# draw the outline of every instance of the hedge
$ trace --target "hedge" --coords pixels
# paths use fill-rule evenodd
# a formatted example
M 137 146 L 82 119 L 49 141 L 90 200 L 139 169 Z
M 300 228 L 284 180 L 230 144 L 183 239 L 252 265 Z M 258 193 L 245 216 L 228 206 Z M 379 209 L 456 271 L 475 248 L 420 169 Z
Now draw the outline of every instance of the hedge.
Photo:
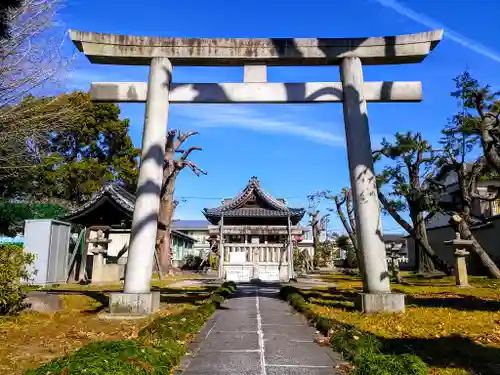
M 156 318 L 146 327 L 139 332 L 139 336 L 136 340 L 103 341 L 92 343 L 65 357 L 55 360 L 35 369 L 28 370 L 24 375 L 160 375 L 168 375 L 178 363 L 187 350 L 189 335 L 198 332 L 208 318 L 214 313 L 218 306 L 236 290 L 236 285 L 231 282 L 227 282 L 217 289 L 206 303 L 200 307 L 188 309 L 179 314 Z
M 303 314 L 316 328 L 320 332 L 331 337 L 331 344 L 333 349 L 341 353 L 345 359 L 349 360 L 356 366 L 353 375 L 424 375 L 428 373 L 428 367 L 418 356 L 407 354 L 401 354 L 399 355 L 382 353 L 383 345 L 381 341 L 374 335 L 370 333 L 361 331 L 355 327 L 321 315 L 312 310 L 297 288 L 290 286 L 285 286 L 280 291 L 281 298 L 289 302 L 292 307 Z

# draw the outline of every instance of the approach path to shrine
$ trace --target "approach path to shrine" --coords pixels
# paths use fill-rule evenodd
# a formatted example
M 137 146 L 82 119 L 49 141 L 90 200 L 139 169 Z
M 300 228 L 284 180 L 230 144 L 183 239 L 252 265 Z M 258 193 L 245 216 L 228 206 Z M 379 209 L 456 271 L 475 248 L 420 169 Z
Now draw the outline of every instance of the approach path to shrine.
M 193 353 L 182 360 L 181 369 L 177 374 L 190 375 L 212 374 L 269 375 L 316 375 L 341 374 L 335 367 L 343 362 L 340 356 L 329 348 L 320 346 L 313 341 L 317 335 L 315 329 L 307 325 L 302 316 L 293 312 L 287 304 L 278 298 L 278 287 L 270 286 L 240 285 L 235 296 L 222 306 L 207 323 L 194 344 Z

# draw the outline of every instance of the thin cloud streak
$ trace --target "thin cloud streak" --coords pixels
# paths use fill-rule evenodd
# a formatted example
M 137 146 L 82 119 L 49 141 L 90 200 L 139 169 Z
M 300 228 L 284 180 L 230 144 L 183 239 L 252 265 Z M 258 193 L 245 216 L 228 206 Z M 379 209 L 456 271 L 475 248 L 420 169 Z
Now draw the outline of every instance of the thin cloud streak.
M 192 104 L 188 106 L 178 106 L 174 108 L 179 116 L 197 121 L 194 122 L 200 126 L 209 127 L 223 127 L 242 128 L 258 132 L 295 135 L 303 137 L 313 142 L 334 147 L 345 147 L 345 137 L 319 129 L 321 124 L 316 123 L 315 128 L 297 123 L 297 121 L 287 120 L 277 117 L 273 117 L 260 111 L 248 108 L 234 106 L 220 105 L 202 106 Z M 333 121 L 331 126 L 334 126 Z
M 444 37 L 449 39 L 481 55 L 497 62 L 500 62 L 500 54 L 483 45 L 478 42 L 467 37 L 449 28 L 435 20 L 423 14 L 415 12 L 414 10 L 400 3 L 396 0 L 375 0 L 376 2 L 385 7 L 389 8 L 406 17 L 427 27 L 435 29 L 445 29 Z

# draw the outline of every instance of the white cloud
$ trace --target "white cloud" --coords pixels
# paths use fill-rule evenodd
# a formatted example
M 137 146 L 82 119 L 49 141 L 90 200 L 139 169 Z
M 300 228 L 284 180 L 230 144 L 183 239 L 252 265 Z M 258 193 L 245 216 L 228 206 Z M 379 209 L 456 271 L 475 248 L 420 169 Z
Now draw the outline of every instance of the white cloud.
M 258 132 L 281 134 L 287 134 L 299 136 L 319 144 L 323 144 L 335 147 L 341 147 L 345 145 L 345 140 L 343 136 L 319 129 L 327 125 L 316 122 L 311 126 L 303 125 L 306 121 L 299 119 L 294 120 L 288 119 L 283 116 L 269 116 L 269 114 L 251 108 L 232 105 L 210 105 L 212 106 L 192 104 L 188 106 L 179 106 L 175 107 L 179 115 L 192 120 L 201 126 L 210 127 L 225 127 L 242 128 Z M 333 121 L 328 127 L 335 127 Z
M 68 85 L 72 88 L 86 91 L 90 89 L 90 84 L 93 82 L 106 81 L 105 76 L 95 71 L 84 69 L 77 69 L 69 72 L 67 77 L 68 79 Z
M 424 14 L 419 13 L 395 0 L 374 0 L 383 6 L 389 8 L 406 17 L 427 27 L 435 29 L 445 29 L 444 38 L 447 38 L 481 55 L 497 62 L 500 62 L 500 54 L 483 45 L 478 42 L 467 37 L 453 30 Z

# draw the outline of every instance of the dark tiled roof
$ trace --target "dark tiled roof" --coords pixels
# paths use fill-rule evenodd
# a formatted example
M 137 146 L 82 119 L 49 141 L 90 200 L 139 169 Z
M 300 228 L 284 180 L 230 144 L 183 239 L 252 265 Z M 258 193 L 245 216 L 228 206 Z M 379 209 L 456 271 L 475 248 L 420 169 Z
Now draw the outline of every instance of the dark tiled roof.
M 224 211 L 224 217 L 287 217 L 290 212 L 290 216 L 295 216 L 303 214 L 303 209 L 297 209 L 291 208 L 287 211 L 281 210 L 274 210 L 262 208 L 238 208 L 236 209 Z
M 108 181 L 104 184 L 98 192 L 87 202 L 73 210 L 65 219 L 70 221 L 72 219 L 83 215 L 95 205 L 100 203 L 103 200 L 110 199 L 118 205 L 128 216 L 132 217 L 135 204 L 136 197 L 121 186 L 115 182 Z
M 97 193 L 90 200 L 73 211 L 66 217 L 63 219 L 70 221 L 79 217 L 84 216 L 87 212 L 92 210 L 94 206 L 99 206 L 101 201 L 108 199 L 111 200 L 119 206 L 125 214 L 131 219 L 132 217 L 135 205 L 136 197 L 121 186 L 115 182 L 110 181 L 105 183 Z M 197 242 L 194 238 L 173 228 L 172 228 L 171 233 L 189 240 L 193 242 Z
M 402 242 L 406 240 L 405 235 L 406 234 L 393 234 L 389 233 L 387 234 L 383 234 L 383 238 L 384 242 Z
M 177 220 L 179 221 L 174 221 L 172 224 L 172 228 L 174 228 L 183 230 L 196 229 L 207 229 L 210 224 L 207 220 Z
M 300 220 L 306 211 L 301 208 L 291 208 L 287 207 L 283 199 L 276 199 L 264 191 L 260 185 L 260 183 L 256 177 L 252 177 L 245 188 L 233 199 L 225 199 L 221 205 L 215 208 L 207 209 L 206 207 L 203 212 L 209 221 L 215 217 L 219 217 L 223 215 L 227 217 L 286 217 L 289 215 L 295 219 L 294 221 Z M 267 208 L 244 208 L 240 207 L 254 194 L 263 201 Z

